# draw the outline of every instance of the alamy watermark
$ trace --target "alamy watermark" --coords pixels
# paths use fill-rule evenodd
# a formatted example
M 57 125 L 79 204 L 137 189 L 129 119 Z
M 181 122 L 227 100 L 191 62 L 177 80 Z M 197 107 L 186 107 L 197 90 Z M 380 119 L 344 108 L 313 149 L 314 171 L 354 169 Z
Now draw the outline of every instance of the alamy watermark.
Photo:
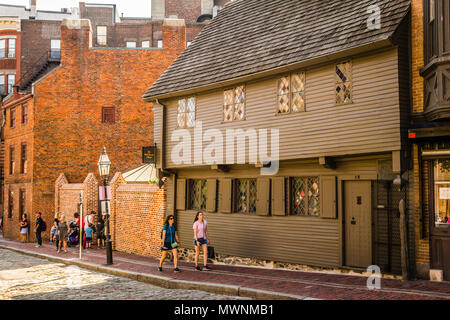
M 368 277 L 367 282 L 367 288 L 370 290 L 380 290 L 381 288 L 381 270 L 379 266 L 375 265 L 372 265 L 367 268 L 367 272 L 371 274 L 372 275 Z
M 194 130 L 193 137 L 188 129 L 177 129 L 172 132 L 171 141 L 177 143 L 172 150 L 171 155 L 171 160 L 178 165 L 184 164 L 189 165 L 208 165 L 259 164 L 264 165 L 261 169 L 261 175 L 274 175 L 278 173 L 279 167 L 279 150 L 280 146 L 279 129 L 227 129 L 223 131 L 216 129 L 210 129 L 203 131 L 202 121 L 197 121 Z
M 381 10 L 379 6 L 377 5 L 372 5 L 367 8 L 367 12 L 369 16 L 367 20 L 367 28 L 370 30 L 380 30 L 381 28 Z

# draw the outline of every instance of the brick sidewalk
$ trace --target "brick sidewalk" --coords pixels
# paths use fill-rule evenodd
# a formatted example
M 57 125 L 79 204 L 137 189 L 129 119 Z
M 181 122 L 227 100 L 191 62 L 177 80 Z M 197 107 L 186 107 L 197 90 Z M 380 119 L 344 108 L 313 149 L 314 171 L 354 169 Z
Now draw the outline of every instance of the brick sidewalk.
M 265 297 L 251 292 L 271 292 L 275 298 L 304 298 L 334 300 L 450 300 L 450 282 L 410 281 L 383 278 L 380 290 L 371 291 L 366 288 L 367 277 L 331 274 L 327 273 L 292 271 L 222 265 L 212 265 L 213 270 L 208 272 L 204 271 L 200 272 L 194 270 L 192 263 L 180 262 L 181 273 L 174 273 L 172 265 L 167 261 L 161 274 L 157 269 L 158 263 L 157 259 L 129 254 L 113 252 L 114 265 L 108 267 L 112 271 L 144 275 L 147 280 L 157 282 L 164 278 L 200 290 L 211 290 L 211 286 L 235 289 L 236 294 L 248 296 Z M 42 248 L 36 248 L 34 243 L 21 243 L 0 238 L 0 247 L 23 251 L 48 258 L 69 259 L 63 263 L 72 263 L 82 266 L 78 258 L 78 248 L 69 248 L 68 253 L 57 253 L 54 244 L 45 243 Z M 88 263 L 91 268 L 95 267 L 107 269 L 105 265 L 106 259 L 105 249 L 95 249 L 83 250 L 83 256 L 82 263 Z

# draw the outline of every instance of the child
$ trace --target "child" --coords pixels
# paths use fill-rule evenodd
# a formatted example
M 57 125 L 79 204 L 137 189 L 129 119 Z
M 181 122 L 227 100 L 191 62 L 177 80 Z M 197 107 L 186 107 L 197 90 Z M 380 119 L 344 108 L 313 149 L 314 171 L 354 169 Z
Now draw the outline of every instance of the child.
M 56 235 L 57 227 L 57 223 L 55 220 L 54 223 L 50 231 L 50 241 L 52 242 L 56 241 Z
M 86 237 L 86 248 L 91 248 L 93 234 L 94 232 L 93 228 L 93 224 L 89 223 L 88 227 L 85 229 Z

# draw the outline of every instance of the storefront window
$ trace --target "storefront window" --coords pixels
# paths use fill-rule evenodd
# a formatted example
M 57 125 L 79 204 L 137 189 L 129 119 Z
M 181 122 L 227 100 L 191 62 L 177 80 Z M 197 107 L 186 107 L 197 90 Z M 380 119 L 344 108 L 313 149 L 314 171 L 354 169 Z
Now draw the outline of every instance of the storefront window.
M 435 209 L 435 227 L 443 227 L 450 228 L 450 158 L 445 160 L 436 160 L 434 166 Z

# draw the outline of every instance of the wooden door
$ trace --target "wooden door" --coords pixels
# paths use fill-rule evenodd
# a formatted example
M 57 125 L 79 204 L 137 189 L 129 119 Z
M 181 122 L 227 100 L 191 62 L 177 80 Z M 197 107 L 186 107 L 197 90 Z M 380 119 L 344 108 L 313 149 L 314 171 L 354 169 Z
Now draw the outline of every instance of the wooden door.
M 345 237 L 345 266 L 366 268 L 372 264 L 372 221 L 372 206 L 371 185 L 371 181 L 346 181 L 344 187 L 344 195 L 345 199 L 344 203 L 345 215 L 344 231 Z

